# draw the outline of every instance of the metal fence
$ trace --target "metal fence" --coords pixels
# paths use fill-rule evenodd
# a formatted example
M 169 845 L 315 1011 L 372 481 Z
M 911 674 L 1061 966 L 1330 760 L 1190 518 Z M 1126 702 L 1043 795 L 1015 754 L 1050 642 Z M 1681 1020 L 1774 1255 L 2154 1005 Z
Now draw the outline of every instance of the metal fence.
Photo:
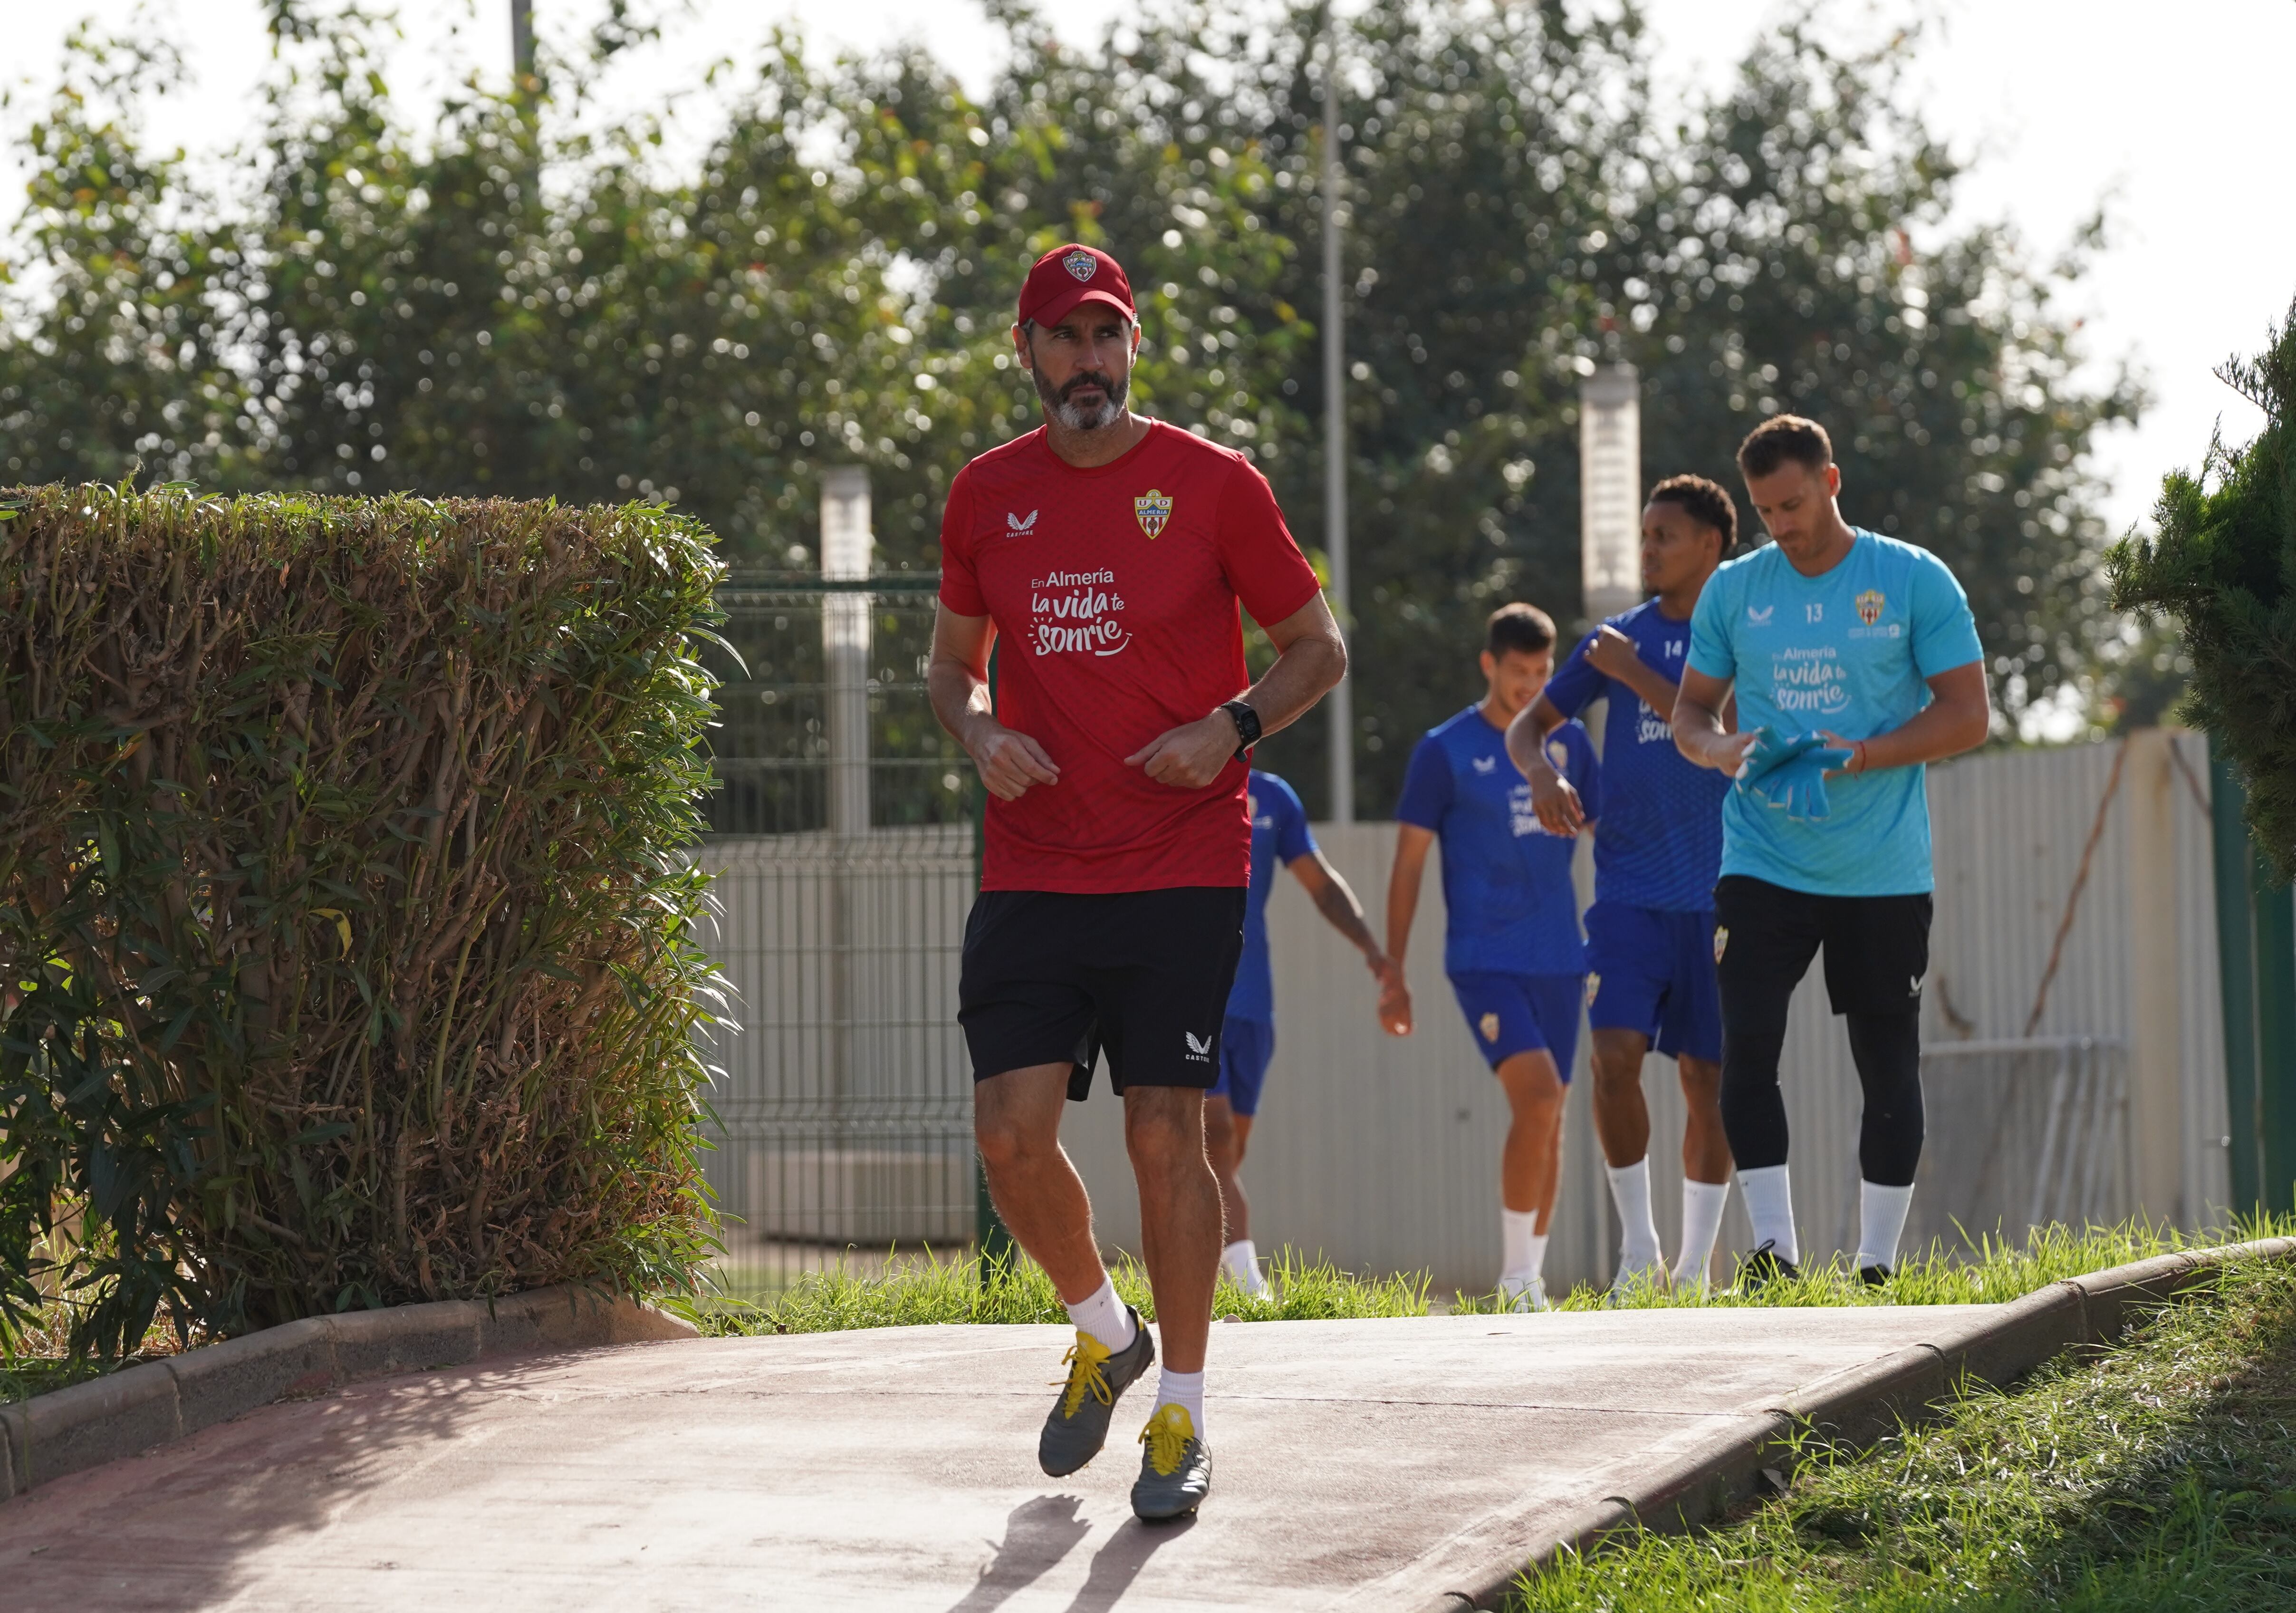
M 922 688 L 933 612 L 931 578 L 872 579 L 854 584 L 737 575 L 719 595 L 729 619 L 722 631 L 741 659 L 716 652 L 721 712 L 712 760 L 720 782 L 701 858 L 713 875 L 718 917 L 709 944 L 733 992 L 734 1029 L 715 1039 L 717 1136 L 706 1170 L 726 1222 L 725 1284 L 737 1293 L 776 1290 L 807 1270 L 967 1247 L 974 1235 L 976 1199 L 968 1072 L 954 1014 L 961 933 L 975 883 L 977 787 L 970 764 L 933 720 Z
M 1933 1239 L 1954 1249 L 1985 1233 L 2021 1243 L 2030 1229 L 2052 1223 L 2078 1227 L 2118 1222 L 2137 1210 L 2133 1192 L 2125 1047 L 2120 1041 L 2082 1035 L 1935 1043 L 1923 1049 L 1923 1081 L 1929 1128 L 1907 1229 L 1907 1247 L 1925 1247 Z

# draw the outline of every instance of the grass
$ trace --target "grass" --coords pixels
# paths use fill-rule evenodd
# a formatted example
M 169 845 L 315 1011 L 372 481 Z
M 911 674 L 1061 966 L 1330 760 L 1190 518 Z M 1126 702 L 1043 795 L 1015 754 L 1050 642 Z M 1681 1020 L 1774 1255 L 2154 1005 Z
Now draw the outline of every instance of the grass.
M 2076 1230 L 2055 1225 L 2037 1230 L 2021 1244 L 1980 1237 L 1957 1251 L 1940 1245 L 1903 1262 L 1884 1288 L 1866 1289 L 1846 1265 L 1810 1266 L 1794 1282 L 1771 1284 L 1756 1294 L 1719 1289 L 1705 1296 L 1647 1286 L 1613 1303 L 1630 1307 L 1704 1305 L 1820 1306 L 1992 1303 L 2011 1300 L 2057 1279 L 2109 1268 L 2173 1250 L 2277 1233 L 2289 1227 L 2261 1222 L 2193 1236 L 2138 1222 Z M 983 1288 L 972 1259 L 929 1255 L 918 1259 L 808 1272 L 780 1294 L 754 1300 L 725 1296 L 702 1300 L 693 1314 L 704 1331 L 717 1336 L 807 1332 L 923 1324 L 1061 1322 L 1067 1315 L 1047 1278 L 1024 1260 L 1004 1279 Z M 1441 1309 L 1456 1313 L 1484 1313 L 1505 1308 L 1496 1295 L 1435 1296 L 1424 1275 L 1363 1277 L 1284 1251 L 1270 1261 L 1271 1299 L 1253 1299 L 1220 1275 L 1214 1313 L 1244 1321 L 1414 1316 Z M 1155 1311 L 1144 1269 L 1128 1258 L 1111 1271 L 1119 1294 L 1152 1321 Z M 1556 1302 L 1562 1310 L 1595 1309 L 1607 1303 L 1603 1290 L 1583 1286 Z
M 73 1311 L 60 1302 L 51 1301 L 11 1337 L 0 1337 L 0 1405 L 19 1402 L 177 1352 L 182 1347 L 164 1312 L 153 1322 L 136 1350 L 122 1357 L 75 1356 L 69 1347 Z
M 1902 1613 L 1939 1608 L 1988 1613 L 2047 1609 L 2103 1613 L 2174 1608 L 2200 1613 L 2296 1606 L 2296 1266 L 2251 1261 L 2230 1267 L 2147 1323 L 2112 1355 L 2046 1366 L 2012 1392 L 1967 1392 L 1941 1423 L 1893 1437 L 1864 1455 L 1815 1452 L 1797 1469 L 1785 1495 L 1720 1528 L 1685 1536 L 1641 1535 L 1520 1581 L 1514 1613 L 1679 1613 L 1694 1609 L 1764 1613 Z

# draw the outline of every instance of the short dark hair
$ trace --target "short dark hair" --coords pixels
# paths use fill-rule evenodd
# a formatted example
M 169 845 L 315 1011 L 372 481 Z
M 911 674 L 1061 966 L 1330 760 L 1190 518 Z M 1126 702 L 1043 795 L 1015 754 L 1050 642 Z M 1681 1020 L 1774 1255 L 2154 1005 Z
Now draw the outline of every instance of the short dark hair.
M 1556 639 L 1554 621 L 1544 612 L 1526 603 L 1515 602 L 1499 607 L 1488 618 L 1486 648 L 1496 659 L 1512 651 L 1532 654 L 1552 648 Z
M 1737 519 L 1734 498 L 1721 485 L 1696 474 L 1679 474 L 1660 481 L 1651 490 L 1646 503 L 1671 502 L 1683 509 L 1693 520 L 1716 530 L 1721 537 L 1720 554 L 1726 557 L 1734 550 L 1737 541 Z
M 1780 415 L 1765 421 L 1747 435 L 1737 452 L 1737 462 L 1742 474 L 1750 478 L 1770 475 L 1790 459 L 1816 472 L 1833 463 L 1830 439 L 1822 426 L 1806 418 L 1792 415 Z

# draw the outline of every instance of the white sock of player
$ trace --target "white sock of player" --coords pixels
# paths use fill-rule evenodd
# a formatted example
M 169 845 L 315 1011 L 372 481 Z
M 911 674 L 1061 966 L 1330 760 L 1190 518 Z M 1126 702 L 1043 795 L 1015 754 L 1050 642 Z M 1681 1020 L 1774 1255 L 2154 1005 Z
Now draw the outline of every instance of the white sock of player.
M 1625 1166 L 1607 1166 L 1610 1189 L 1621 1226 L 1621 1243 L 1619 1269 L 1623 1273 L 1662 1266 L 1663 1258 L 1652 1211 L 1647 1158 Z
M 1257 1266 L 1256 1245 L 1252 1239 L 1243 1239 L 1229 1243 L 1223 1250 L 1220 1262 L 1238 1285 L 1254 1298 L 1266 1297 L 1270 1294 L 1269 1286 Z
M 1205 1434 L 1204 1404 L 1204 1373 L 1201 1370 L 1192 1373 L 1177 1372 L 1168 1367 L 1161 1367 L 1154 1408 L 1159 1409 L 1168 1403 L 1180 1405 L 1188 1411 L 1195 1435 L 1201 1439 Z
M 1503 1245 L 1502 1280 L 1527 1280 L 1540 1275 L 1547 1239 L 1536 1233 L 1537 1212 L 1518 1212 L 1502 1208 Z
M 1683 1186 L 1682 1242 L 1671 1278 L 1677 1285 L 1691 1285 L 1705 1279 L 1728 1195 L 1728 1183 L 1707 1183 L 1685 1178 Z
M 1914 1190 L 1913 1185 L 1891 1187 L 1860 1180 L 1860 1232 L 1857 1263 L 1857 1267 L 1879 1266 L 1895 1268 L 1898 1248 Z
M 1736 1178 L 1746 1202 L 1756 1248 L 1767 1242 L 1778 1258 L 1798 1265 L 1800 1257 L 1792 1214 L 1788 1164 L 1736 1171 Z
M 1074 1326 L 1091 1335 L 1114 1353 L 1128 1348 L 1136 1337 L 1136 1330 L 1128 1308 L 1117 1296 L 1111 1279 L 1104 1278 L 1099 1288 L 1083 1302 L 1065 1306 Z

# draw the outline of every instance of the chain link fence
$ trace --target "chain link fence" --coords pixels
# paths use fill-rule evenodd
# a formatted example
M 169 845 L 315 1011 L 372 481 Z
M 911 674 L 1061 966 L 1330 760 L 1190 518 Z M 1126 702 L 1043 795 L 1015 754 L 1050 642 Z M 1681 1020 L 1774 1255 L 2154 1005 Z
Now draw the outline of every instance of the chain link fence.
M 773 1293 L 810 1270 L 966 1251 L 974 1240 L 978 1209 L 968 1066 L 955 1016 L 961 934 L 976 883 L 979 787 L 969 761 L 933 720 L 923 689 L 936 580 L 928 574 L 841 581 L 736 573 L 719 594 L 729 620 L 720 630 L 740 658 L 712 649 L 721 712 L 712 758 L 719 779 L 701 859 L 714 875 L 718 933 L 706 938 L 733 992 L 730 1014 L 739 1025 L 715 1039 L 717 1137 L 707 1171 L 726 1227 L 723 1283 L 733 1293 Z

